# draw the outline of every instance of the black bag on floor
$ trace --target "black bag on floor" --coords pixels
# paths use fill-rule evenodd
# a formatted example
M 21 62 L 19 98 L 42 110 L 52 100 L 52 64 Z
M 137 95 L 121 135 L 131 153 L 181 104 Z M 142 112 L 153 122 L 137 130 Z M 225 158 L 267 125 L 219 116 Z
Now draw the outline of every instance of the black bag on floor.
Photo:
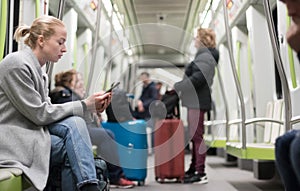
M 152 117 L 159 119 L 172 119 L 176 118 L 178 119 L 180 118 L 179 103 L 179 97 L 176 91 L 174 90 L 169 90 L 171 91 L 166 91 L 161 100 L 157 100 L 151 105 L 150 106 L 150 112 Z
M 97 157 L 97 158 L 93 159 L 95 160 L 95 164 L 97 179 L 98 179 L 100 183 L 100 187 L 102 191 L 109 191 L 110 185 L 110 184 L 107 166 L 105 161 L 102 159 Z
M 174 90 L 169 90 L 171 91 L 166 91 L 164 95 L 163 94 L 162 99 L 161 101 L 165 104 L 167 112 L 166 119 L 180 118 L 179 105 L 179 97 L 176 91 Z

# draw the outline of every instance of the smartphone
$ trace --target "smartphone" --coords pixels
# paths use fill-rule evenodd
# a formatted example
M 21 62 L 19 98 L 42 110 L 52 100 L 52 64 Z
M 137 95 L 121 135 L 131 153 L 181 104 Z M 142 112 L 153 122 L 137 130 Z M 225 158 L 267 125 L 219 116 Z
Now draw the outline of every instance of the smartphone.
M 110 92 L 120 84 L 120 82 L 115 82 L 117 83 L 112 83 L 111 87 L 107 90 L 104 92 L 106 93 Z

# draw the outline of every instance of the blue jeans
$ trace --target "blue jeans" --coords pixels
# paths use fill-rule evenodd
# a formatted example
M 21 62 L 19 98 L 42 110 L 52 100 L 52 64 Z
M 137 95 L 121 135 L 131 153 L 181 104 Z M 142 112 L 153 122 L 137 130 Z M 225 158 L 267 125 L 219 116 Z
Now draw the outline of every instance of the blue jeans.
M 50 186 L 54 184 L 56 179 L 61 176 L 61 189 L 64 191 L 72 191 L 79 190 L 84 185 L 88 183 L 99 184 L 99 182 L 96 177 L 94 158 L 92 151 L 92 147 L 86 125 L 85 121 L 82 118 L 73 116 L 74 117 L 69 117 L 59 122 L 49 125 L 49 131 L 51 135 L 51 145 L 50 168 L 50 173 L 49 178 L 48 185 L 46 189 Z
M 288 132 L 281 136 L 276 139 L 275 148 L 276 164 L 280 175 L 283 181 L 286 191 L 299 191 L 300 189 L 300 135 L 300 131 L 298 130 L 292 130 Z

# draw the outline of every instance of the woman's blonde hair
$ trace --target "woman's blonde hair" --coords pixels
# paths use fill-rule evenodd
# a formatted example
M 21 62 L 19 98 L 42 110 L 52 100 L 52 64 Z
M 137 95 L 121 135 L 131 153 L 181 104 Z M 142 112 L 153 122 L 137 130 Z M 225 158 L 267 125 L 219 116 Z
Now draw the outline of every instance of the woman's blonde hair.
M 64 25 L 62 21 L 52 16 L 44 15 L 34 20 L 30 28 L 30 26 L 23 25 L 18 27 L 15 32 L 14 37 L 15 38 L 17 42 L 19 42 L 21 37 L 25 37 L 25 44 L 26 44 L 33 49 L 36 47 L 36 43 L 39 36 L 40 35 L 44 36 L 45 39 L 49 39 L 54 33 L 55 35 L 55 28 L 56 26 L 60 26 L 64 27 Z
M 215 48 L 216 46 L 216 37 L 215 33 L 212 29 L 208 28 L 200 28 L 197 30 L 197 34 L 200 38 L 200 40 L 203 44 L 205 46 L 209 48 Z

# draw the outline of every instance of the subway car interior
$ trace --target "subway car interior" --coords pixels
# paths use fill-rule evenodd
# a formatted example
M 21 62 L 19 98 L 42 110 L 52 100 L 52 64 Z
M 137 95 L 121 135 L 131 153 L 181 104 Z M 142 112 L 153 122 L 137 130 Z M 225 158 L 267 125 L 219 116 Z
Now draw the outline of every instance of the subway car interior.
M 120 82 L 118 88 L 125 91 L 131 108 L 135 108 L 143 87 L 140 75 L 144 71 L 150 74 L 150 80 L 154 82 L 162 82 L 161 94 L 174 89 L 175 83 L 183 80 L 186 66 L 193 61 L 197 50 L 194 45 L 198 27 L 211 28 L 216 34 L 216 47 L 219 52 L 219 60 L 214 69 L 215 73 L 211 88 L 212 107 L 208 115 L 204 115 L 204 139 L 206 147 L 206 158 L 205 165 L 208 182 L 202 183 L 184 184 L 181 178 L 157 177 L 156 165 L 159 155 L 163 155 L 153 144 L 153 134 L 155 129 L 147 126 L 143 132 L 147 140 L 146 154 L 129 159 L 135 161 L 144 160 L 146 175 L 132 190 L 195 190 L 252 191 L 281 191 L 285 189 L 275 163 L 275 144 L 276 138 L 291 130 L 299 128 L 300 110 L 297 105 L 300 100 L 300 70 L 298 56 L 287 43 L 286 32 L 292 21 L 287 12 L 285 4 L 278 0 L 106 0 L 0 0 L 0 61 L 9 54 L 24 48 L 24 43 L 18 43 L 12 38 L 16 28 L 22 24 L 30 25 L 34 19 L 42 15 L 51 15 L 63 21 L 67 29 L 66 54 L 56 63 L 48 63 L 43 69 L 47 72 L 49 79 L 49 89 L 54 89 L 54 74 L 74 68 L 83 75 L 85 91 L 87 95 L 108 89 L 112 83 Z M 0 168 L 0 191 L 36 190 L 19 168 Z M 184 156 L 184 170 L 187 171 L 191 158 L 191 143 L 188 137 L 188 110 L 179 100 L 180 119 L 183 127 L 182 131 L 174 133 L 174 137 L 186 140 L 169 160 L 182 152 Z M 126 143 L 124 152 L 133 153 L 134 144 Z M 103 121 L 108 120 L 104 111 L 101 115 Z M 177 145 L 177 140 L 165 141 Z M 127 137 L 125 133 L 117 136 L 122 138 Z M 127 169 L 131 166 L 120 166 Z M 170 168 L 180 168 L 176 165 Z

